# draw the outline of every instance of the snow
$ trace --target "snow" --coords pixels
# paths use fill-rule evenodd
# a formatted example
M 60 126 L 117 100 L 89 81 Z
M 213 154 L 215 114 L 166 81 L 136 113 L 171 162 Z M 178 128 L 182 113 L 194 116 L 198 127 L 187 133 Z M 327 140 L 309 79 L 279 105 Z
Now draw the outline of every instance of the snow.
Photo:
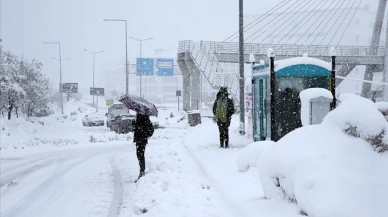
M 308 57 L 294 57 L 296 58 L 292 58 L 275 61 L 275 71 L 278 71 L 284 68 L 295 65 L 306 64 L 307 66 L 307 64 L 319 66 L 328 70 L 331 71 L 331 64 L 322 60 L 314 58 Z
M 250 168 L 255 167 L 256 167 L 256 162 L 259 158 L 261 153 L 266 150 L 270 148 L 275 143 L 271 141 L 263 141 L 261 142 L 255 142 L 247 146 L 238 153 L 237 158 L 237 167 L 239 172 L 247 172 Z
M 255 63 L 256 62 L 255 58 L 253 54 L 250 54 L 249 59 L 250 64 L 251 63 Z
M 273 57 L 275 57 L 275 54 L 273 49 L 271 48 L 269 48 L 267 52 L 267 56 L 268 58 Z
M 330 56 L 332 57 L 338 55 L 336 53 L 336 49 L 333 47 L 331 47 L 329 53 Z
M 310 115 L 311 114 L 310 109 L 310 100 L 314 98 L 320 97 L 324 97 L 329 99 L 333 99 L 333 97 L 330 91 L 326 89 L 320 88 L 310 88 L 302 91 L 301 91 L 299 95 L 301 100 L 301 117 L 302 125 L 305 126 L 309 125 Z
M 382 131 L 386 129 L 387 123 L 383 115 L 377 110 L 375 103 L 368 99 L 359 96 L 354 94 L 342 94 L 339 99 L 340 103 L 340 106 L 328 114 L 323 121 L 324 124 L 328 124 L 337 126 L 340 130 L 345 130 L 349 128 L 349 126 L 355 126 L 360 134 L 361 137 L 367 138 L 378 134 Z
M 304 57 L 308 57 L 308 53 L 304 53 L 303 56 Z
M 159 120 L 161 127 L 155 131 L 146 148 L 146 175 L 134 184 L 139 172 L 135 146 L 132 142 L 132 133 L 120 135 L 111 132 L 105 127 L 82 127 L 82 116 L 94 113 L 95 109 L 82 102 L 71 101 L 66 103 L 64 116 L 57 114 L 48 117 L 38 118 L 1 119 L 0 190 L 0 216 L 37 216 L 44 217 L 59 216 L 107 216 L 111 217 L 130 216 L 188 216 L 222 217 L 243 216 L 300 217 L 301 210 L 310 216 L 325 217 L 367 217 L 371 216 L 386 217 L 388 212 L 388 190 L 386 186 L 388 159 L 387 153 L 379 153 L 362 137 L 356 138 L 344 133 L 342 122 L 357 124 L 362 132 L 370 136 L 379 130 L 365 131 L 366 127 L 380 129 L 388 125 L 378 109 L 387 105 L 377 104 L 353 95 L 341 95 L 339 107 L 327 115 L 323 124 L 303 127 L 290 133 L 277 142 L 266 141 L 253 143 L 251 138 L 239 135 L 240 124 L 238 115 L 233 115 L 230 130 L 230 149 L 220 149 L 218 127 L 207 114 L 212 110 L 201 110 L 202 123 L 194 127 L 188 126 L 187 113 L 168 106 L 159 108 Z M 75 143 L 65 145 L 57 141 L 66 139 Z M 107 108 L 101 105 L 100 113 L 104 114 Z
M 365 139 L 347 135 L 343 130 L 346 123 L 356 124 L 357 128 L 364 134 L 370 135 L 378 132 L 388 124 L 371 101 L 354 95 L 341 96 L 341 104 L 333 111 L 328 114 L 322 124 L 302 127 L 288 134 L 261 154 L 257 162 L 258 171 L 265 195 L 269 199 L 281 198 L 294 203 L 309 216 L 328 217 L 350 216 L 355 217 L 377 216 L 382 217 L 388 215 L 388 188 L 385 184 L 388 177 L 387 169 L 388 165 L 388 154 L 377 153 Z

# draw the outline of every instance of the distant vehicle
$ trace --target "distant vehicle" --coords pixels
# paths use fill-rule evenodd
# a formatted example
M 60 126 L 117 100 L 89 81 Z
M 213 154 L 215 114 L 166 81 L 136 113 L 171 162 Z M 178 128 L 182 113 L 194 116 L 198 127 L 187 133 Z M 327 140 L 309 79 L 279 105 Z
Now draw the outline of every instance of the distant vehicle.
M 152 116 L 151 115 L 150 119 L 154 127 L 154 129 L 160 128 L 159 127 L 159 122 L 157 118 Z
M 85 115 L 85 116 L 82 120 L 83 127 L 84 126 L 104 126 L 104 117 L 102 115 L 98 114 L 87 114 L 89 115 Z
M 33 108 L 32 112 L 32 116 L 38 117 L 42 117 L 49 116 L 51 112 L 49 111 L 51 110 L 47 107 L 36 107 L 38 108 Z
M 107 117 L 106 121 L 107 123 L 107 127 L 110 128 L 111 126 L 112 120 L 114 120 L 118 115 L 125 114 L 130 114 L 130 110 L 123 104 L 119 103 L 115 103 L 111 105 L 110 106 L 108 109 L 108 113 L 106 113 L 106 117 Z
M 123 114 L 116 116 L 112 121 L 111 119 L 110 130 L 115 132 L 119 134 L 128 133 L 132 131 L 133 127 L 133 123 L 135 120 L 136 116 L 133 114 Z

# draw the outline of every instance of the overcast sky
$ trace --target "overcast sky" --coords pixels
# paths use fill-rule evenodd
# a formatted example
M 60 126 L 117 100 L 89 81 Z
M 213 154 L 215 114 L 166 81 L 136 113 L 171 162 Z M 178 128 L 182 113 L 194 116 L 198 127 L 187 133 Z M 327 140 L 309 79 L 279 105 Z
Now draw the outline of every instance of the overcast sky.
M 115 67 L 125 63 L 125 33 L 124 24 L 119 22 L 102 22 L 104 18 L 126 19 L 128 23 L 128 35 L 137 38 L 147 38 L 151 37 L 155 39 L 143 43 L 143 57 L 155 57 L 154 49 L 164 49 L 169 51 L 165 57 L 176 58 L 177 47 L 180 40 L 223 40 L 233 33 L 238 30 L 238 0 L 100 0 L 1 0 L 0 18 L 2 43 L 5 49 L 19 55 L 24 55 L 26 59 L 39 59 L 44 65 L 43 70 L 54 84 L 59 83 L 59 63 L 51 57 L 58 58 L 58 48 L 54 45 L 43 45 L 42 41 L 60 41 L 62 49 L 62 58 L 71 58 L 62 63 L 63 75 L 63 82 L 79 82 L 81 87 L 86 88 L 92 84 L 92 55 L 83 51 L 84 48 L 95 51 L 104 50 L 105 52 L 96 56 L 96 86 L 103 86 L 104 82 L 101 76 L 104 68 Z M 262 13 L 282 1 L 278 0 L 265 1 L 260 0 L 244 0 L 244 14 Z M 128 55 L 131 63 L 139 54 L 139 43 L 128 38 Z M 379 0 L 364 0 L 365 3 L 370 2 L 373 8 Z

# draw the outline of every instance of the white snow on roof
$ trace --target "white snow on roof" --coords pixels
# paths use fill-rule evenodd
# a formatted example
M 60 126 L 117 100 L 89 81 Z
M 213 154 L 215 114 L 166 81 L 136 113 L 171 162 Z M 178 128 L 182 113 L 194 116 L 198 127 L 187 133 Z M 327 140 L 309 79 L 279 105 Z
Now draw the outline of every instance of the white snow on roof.
M 325 61 L 314 58 L 308 57 L 295 57 L 297 58 L 293 58 L 275 61 L 275 71 L 278 71 L 284 68 L 295 65 L 305 64 L 316 65 L 331 71 L 331 63 L 329 62 L 325 62 Z
M 309 125 L 310 111 L 310 100 L 314 98 L 321 97 L 321 96 L 326 98 L 333 99 L 333 97 L 330 91 L 326 89 L 320 88 L 311 88 L 301 91 L 299 95 L 301 100 L 301 119 L 303 126 Z

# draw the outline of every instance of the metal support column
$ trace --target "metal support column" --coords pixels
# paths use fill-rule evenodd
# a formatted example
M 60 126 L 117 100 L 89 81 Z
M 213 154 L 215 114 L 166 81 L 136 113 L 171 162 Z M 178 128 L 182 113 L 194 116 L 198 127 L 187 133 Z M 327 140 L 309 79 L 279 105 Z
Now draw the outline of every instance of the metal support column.
M 369 54 L 372 55 L 377 55 L 378 46 L 379 46 L 380 39 L 382 28 L 386 6 L 387 0 L 379 0 L 378 10 L 376 16 L 376 18 L 374 26 L 374 30 L 372 36 L 371 44 Z M 367 65 L 364 77 L 364 80 L 372 81 L 373 79 L 373 72 L 375 71 L 376 65 Z M 361 96 L 366 97 L 368 96 L 368 94 L 371 90 L 371 83 L 365 83 L 364 81 L 362 88 Z
M 383 78 L 383 82 L 386 83 L 388 83 L 388 49 L 385 49 L 384 62 Z M 382 98 L 383 101 L 388 102 L 388 87 L 385 85 L 383 85 Z M 385 47 L 388 48 L 388 26 L 387 24 L 386 31 L 386 36 Z M 388 18 L 387 21 L 388 23 Z

